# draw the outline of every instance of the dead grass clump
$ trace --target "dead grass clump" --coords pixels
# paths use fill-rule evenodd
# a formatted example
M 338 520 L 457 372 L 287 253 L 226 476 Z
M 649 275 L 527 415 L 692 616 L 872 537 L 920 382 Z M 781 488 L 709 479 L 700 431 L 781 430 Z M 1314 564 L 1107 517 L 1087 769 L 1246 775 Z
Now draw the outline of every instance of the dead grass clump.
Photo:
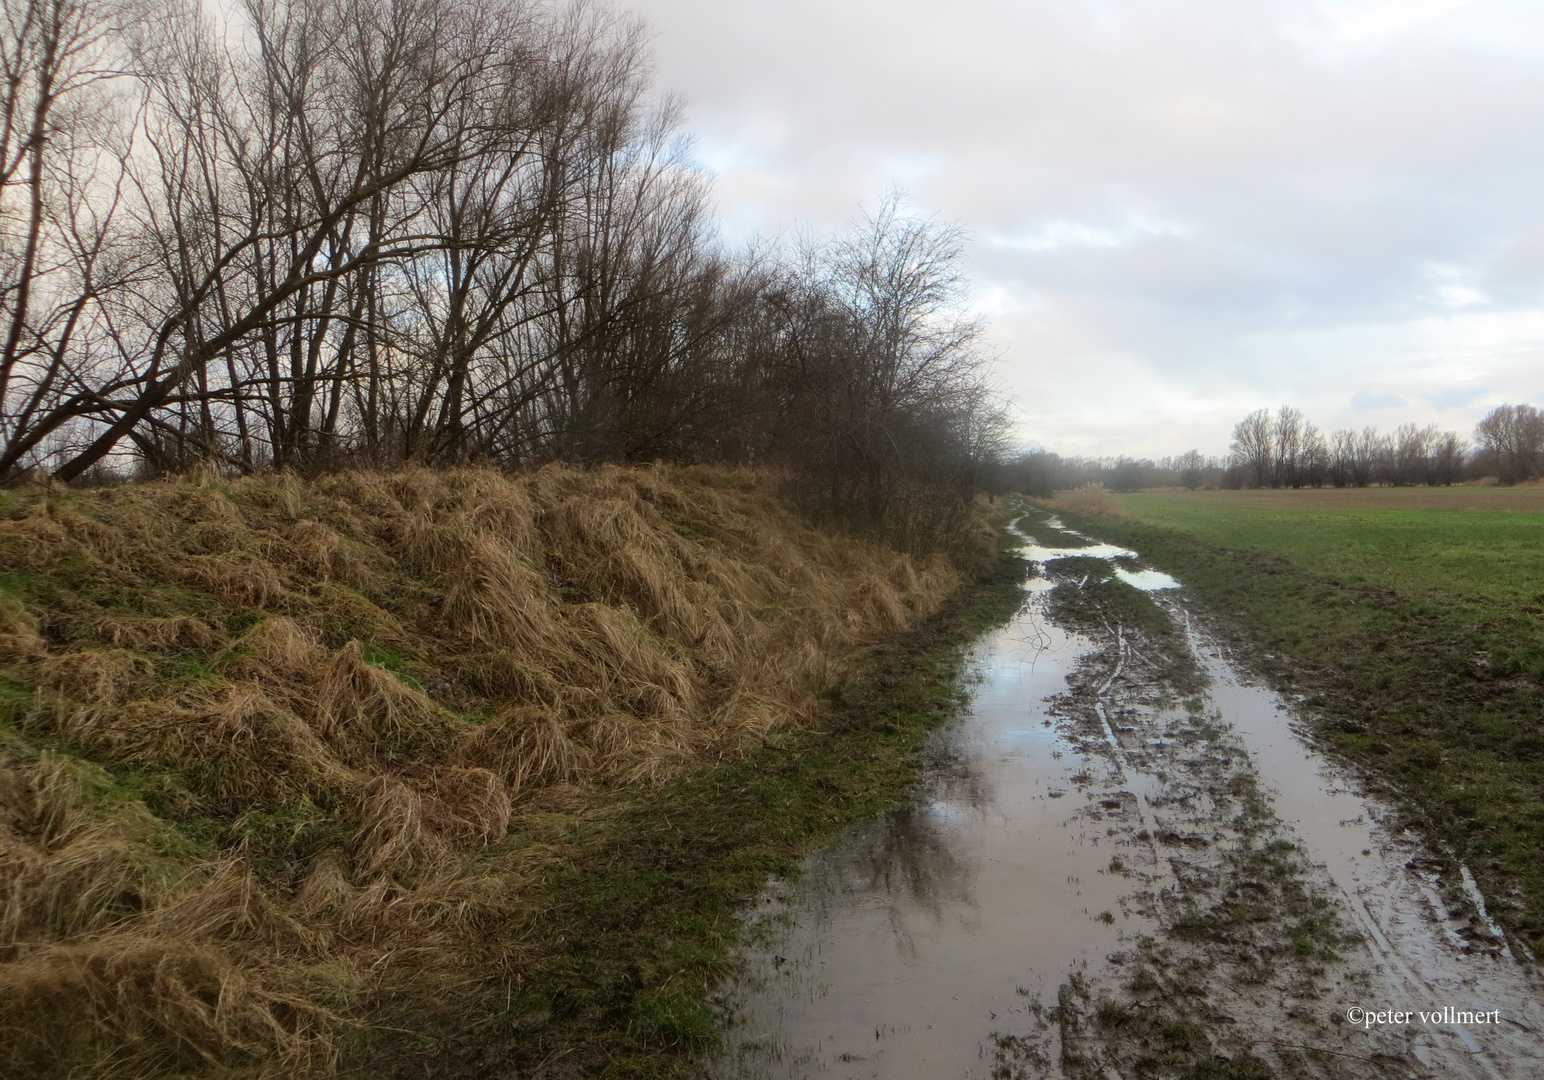
M 280 472 L 240 478 L 227 486 L 234 503 L 236 499 L 275 513 L 282 519 L 292 522 L 301 518 L 305 513 L 309 485 L 292 471 L 286 470 Z M 218 486 L 218 478 L 213 478 L 214 486 Z
M 104 566 L 119 567 L 131 558 L 133 546 L 131 540 L 124 532 L 75 509 L 57 508 L 54 513 L 55 519 L 70 538 L 89 559 Z
M 849 614 L 859 626 L 876 629 L 881 633 L 895 632 L 903 629 L 909 624 L 906 609 L 891 586 L 880 578 L 870 575 L 860 582 L 854 593 L 849 609 Z
M 337 473 L 322 477 L 313 482 L 313 491 L 318 498 L 326 499 L 332 505 L 318 514 L 320 518 L 331 521 L 341 512 L 359 524 L 372 520 L 387 520 L 401 513 L 404 505 L 392 496 L 389 474 L 359 470 Z M 352 530 L 356 536 L 361 535 L 361 529 Z
M 277 804 L 297 793 L 316 793 L 349 784 L 353 774 L 340 762 L 308 723 L 253 685 L 238 683 L 215 705 L 168 718 L 154 756 L 155 763 L 175 767 L 179 762 L 203 767 L 205 795 L 233 803 Z
M 43 504 L 30 509 L 24 517 L 5 522 L 0 532 L 0 564 L 16 569 L 43 571 L 51 568 L 59 556 L 76 546 L 67 532 Z
M 103 928 L 154 904 L 165 890 L 164 861 L 148 851 L 147 842 L 167 830 L 139 802 L 106 803 L 103 797 L 111 782 L 103 771 L 70 756 L 46 751 L 32 764 L 0 769 L 0 803 L 7 811 L 0 836 L 0 945 L 13 948 L 25 943 L 56 941 Z
M 232 675 L 246 675 L 255 679 L 278 677 L 291 680 L 307 675 L 320 663 L 325 654 L 314 633 L 292 619 L 282 616 L 271 616 L 256 624 L 236 644 L 242 655 L 229 667 Z
M 594 595 L 633 606 L 644 621 L 685 643 L 699 640 L 704 629 L 702 610 L 689 600 L 682 564 L 682 541 L 647 504 L 636 498 L 574 496 L 562 501 L 542 515 L 539 524 L 571 579 L 585 586 Z
M 239 518 L 223 518 L 196 521 L 179 534 L 179 545 L 185 552 L 210 556 L 220 556 L 247 548 L 253 539 L 252 533 Z
M 589 712 L 570 722 L 566 730 L 570 739 L 583 748 L 591 766 L 585 779 L 610 784 L 659 784 L 678 777 L 693 766 L 711 738 L 711 732 L 694 718 L 680 713 L 672 715 L 661 710 L 645 716 L 619 712 L 597 714 Z
M 546 709 L 523 707 L 509 710 L 468 734 L 457 748 L 454 759 L 465 766 L 486 769 L 503 778 L 512 795 L 535 786 L 579 780 L 591 774 L 594 767 L 593 756 L 583 743 L 573 738 L 558 718 Z
M 144 837 L 117 821 L 105 821 L 79 833 L 73 841 L 53 850 L 9 840 L 0 842 L 0 943 L 10 947 L 65 939 L 106 927 L 138 912 L 157 883 L 139 842 Z
M 339 924 L 341 932 L 354 938 L 412 942 L 416 963 L 401 991 L 424 993 L 428 987 L 465 983 L 468 964 L 465 943 L 474 940 L 485 951 L 490 933 L 507 927 L 509 914 L 516 909 L 515 895 L 523 882 L 516 871 L 498 876 L 462 872 L 448 866 L 410 888 L 383 874 L 360 889 L 342 913 Z
M 637 730 L 638 721 L 634 716 L 617 712 L 590 713 L 574 725 L 574 739 L 588 750 L 596 777 L 614 778 L 636 754 Z
M 598 676 L 594 681 L 602 686 L 619 683 L 624 694 L 635 691 L 640 685 L 655 687 L 682 709 L 693 709 L 698 694 L 691 668 L 668 650 L 665 641 L 641 623 L 632 610 L 588 602 L 575 608 L 570 620 L 575 648 L 596 668 Z
M 24 663 L 39 659 L 46 654 L 46 644 L 38 631 L 36 620 L 22 606 L 0 593 L 0 661 Z
M 210 521 L 240 523 L 242 519 L 240 508 L 228 495 L 217 481 L 211 484 L 178 483 L 174 481 L 162 487 L 163 497 L 154 500 L 155 508 L 169 518 L 180 519 L 184 527 L 193 523 Z
M 332 582 L 321 582 L 312 591 L 314 598 L 309 607 L 320 614 L 324 640 L 332 641 L 356 638 L 394 647 L 411 647 L 415 638 L 404 626 L 402 621 L 354 589 Z
M 297 894 L 294 909 L 297 916 L 315 921 L 326 915 L 338 913 L 355 897 L 357 891 L 349 881 L 350 863 L 346 852 L 336 848 L 327 848 L 311 858 L 302 887 Z
M 423 796 L 399 778 L 381 775 L 369 783 L 361 794 L 359 812 L 360 825 L 355 837 L 353 848 L 356 864 L 366 876 L 398 877 L 423 864 L 440 861 L 446 853 L 445 845 L 427 822 Z
M 351 762 L 436 756 L 449 747 L 463 724 L 441 709 L 421 691 L 407 685 L 389 672 L 365 663 L 360 643 L 355 639 L 339 650 L 317 683 L 316 712 L 318 727 L 324 738 Z
M 458 670 L 462 678 L 477 692 L 488 698 L 515 704 L 554 706 L 563 694 L 564 685 L 559 675 L 540 662 L 508 650 L 501 650 L 491 653 L 476 654 L 461 659 Z
M 494 536 L 505 546 L 526 558 L 536 557 L 541 551 L 540 536 L 536 528 L 537 508 L 527 489 L 492 471 L 468 471 L 454 474 L 449 478 L 461 489 L 466 520 L 476 530 Z
M 786 700 L 778 700 L 757 692 L 741 689 L 734 692 L 719 710 L 718 723 L 731 746 L 761 743 L 780 730 L 787 728 L 805 718 L 814 705 L 813 695 L 806 695 L 803 709 L 794 707 Z
M 307 578 L 317 581 L 338 580 L 355 587 L 365 586 L 377 578 L 383 569 L 384 555 L 347 538 L 334 527 L 324 522 L 307 519 L 297 523 L 284 534 L 284 542 L 276 546 L 278 554 Z
M 103 770 L 71 756 L 44 749 L 33 762 L 26 764 L 18 762 L 0 771 L 0 821 L 14 833 L 47 850 L 68 841 L 73 812 L 88 785 L 103 790 L 109 783 Z
M 350 782 L 351 774 L 307 722 L 250 683 L 236 683 L 210 703 L 192 706 L 168 701 L 140 700 L 116 710 L 84 703 L 58 709 L 56 727 L 68 737 L 114 761 L 130 765 L 176 770 L 187 777 L 203 798 L 225 805 L 277 804 L 304 792 L 317 792 Z
M 112 645 L 135 650 L 173 653 L 191 649 L 209 649 L 221 640 L 221 635 L 202 618 L 184 615 L 166 617 L 138 616 L 114 612 L 99 617 L 93 627 L 98 636 Z
M 290 916 L 269 892 L 258 883 L 245 859 L 232 857 L 201 868 L 201 872 L 184 881 L 176 897 L 144 916 L 141 929 L 170 939 L 213 940 L 259 944 L 276 952 L 306 947 L 314 942 L 314 935 Z
M 464 519 L 457 517 L 448 518 L 421 510 L 413 510 L 408 513 L 398 528 L 398 541 L 405 563 L 425 578 L 436 579 L 463 566 L 475 536 Z
M 271 991 L 250 975 L 227 951 L 211 945 L 113 934 L 105 939 L 56 945 L 0 967 L 0 1014 L 6 1017 L 7 1038 L 0 1041 L 0 1073 L 13 1076 L 177 1074 L 233 1066 L 256 1058 L 279 1075 L 326 1069 L 337 1052 L 331 1036 L 338 1026 L 336 1018 L 310 1001 Z
M 554 600 L 543 576 L 522 564 L 514 552 L 491 538 L 480 537 L 471 542 L 455 571 L 443 575 L 449 586 L 443 615 L 455 630 L 484 645 L 528 650 L 540 654 L 561 634 L 553 619 Z
M 39 660 L 34 668 L 33 675 L 37 687 L 53 694 L 88 701 L 98 706 L 119 704 L 147 689 L 154 675 L 154 666 L 148 658 L 130 650 L 114 648 L 52 653 Z
M 484 768 L 445 767 L 435 771 L 430 778 L 429 786 L 432 797 L 425 800 L 425 811 L 438 834 L 453 842 L 485 846 L 502 839 L 507 834 L 511 812 L 511 803 L 505 782 L 491 770 Z
M 279 573 L 271 563 L 252 557 L 233 557 L 206 555 L 192 555 L 185 560 L 184 567 L 188 579 L 206 588 L 222 600 L 238 607 L 267 608 L 286 597 L 289 591 Z

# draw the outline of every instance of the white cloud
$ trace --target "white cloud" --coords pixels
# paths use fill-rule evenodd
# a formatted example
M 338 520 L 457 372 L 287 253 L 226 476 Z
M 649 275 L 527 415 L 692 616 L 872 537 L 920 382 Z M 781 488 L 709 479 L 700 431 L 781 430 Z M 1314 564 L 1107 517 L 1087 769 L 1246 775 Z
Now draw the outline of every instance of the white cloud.
M 1148 237 L 1189 237 L 1191 230 L 1185 225 L 1134 217 L 1117 226 L 1098 226 L 1062 219 L 1049 221 L 1030 232 L 1016 236 L 991 236 L 987 241 L 994 247 L 1040 253 L 1053 252 L 1070 247 L 1111 248 L 1123 247 Z
M 1127 0 L 1072 5 L 1055 0 L 771 0 L 755 5 L 686 0 L 632 0 L 655 26 L 661 84 L 686 96 L 701 159 L 716 175 L 727 238 L 777 233 L 800 221 L 832 230 L 893 182 L 909 189 L 919 210 L 962 221 L 974 232 L 969 268 L 1004 362 L 1001 382 L 1017 395 L 1026 439 L 1081 452 L 1219 451 L 1242 411 L 1289 401 L 1323 425 L 1428 419 L 1465 430 L 1491 403 L 1544 398 L 1544 53 L 1544 6 L 1533 0 Z M 1404 405 L 1353 411 L 1354 396 L 1400 398 Z

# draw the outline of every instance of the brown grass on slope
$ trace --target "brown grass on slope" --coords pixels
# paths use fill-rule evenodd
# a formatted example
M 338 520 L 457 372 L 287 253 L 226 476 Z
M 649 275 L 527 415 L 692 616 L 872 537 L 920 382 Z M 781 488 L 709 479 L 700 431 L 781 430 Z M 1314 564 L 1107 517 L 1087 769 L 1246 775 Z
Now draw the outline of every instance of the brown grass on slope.
M 578 470 L 554 466 L 517 478 L 480 470 L 160 483 L 89 492 L 25 491 L 0 525 L 0 793 L 0 1074 L 50 1076 L 234 1073 L 285 1076 L 328 1071 L 343 1029 L 369 1020 L 374 1001 L 466 978 L 467 943 L 519 924 L 522 885 L 546 856 L 517 842 L 522 814 L 582 805 L 594 785 L 657 784 L 811 719 L 819 696 L 863 646 L 933 611 L 958 581 L 944 559 L 919 563 L 876 545 L 815 531 L 745 475 L 676 468 Z

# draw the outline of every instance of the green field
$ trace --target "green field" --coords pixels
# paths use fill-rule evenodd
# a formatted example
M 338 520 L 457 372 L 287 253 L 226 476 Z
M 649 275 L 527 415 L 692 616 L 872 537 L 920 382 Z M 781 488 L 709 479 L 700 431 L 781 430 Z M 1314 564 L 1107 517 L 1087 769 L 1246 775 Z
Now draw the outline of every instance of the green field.
M 1114 497 L 1118 515 L 1059 506 L 1067 520 L 1103 538 L 1127 544 L 1184 582 L 1221 631 L 1245 645 L 1254 666 L 1278 688 L 1301 696 L 1325 742 L 1389 792 L 1438 846 L 1470 865 L 1498 918 L 1537 947 L 1544 938 L 1544 545 L 1544 490 L 1464 488 L 1304 492 L 1151 492 Z

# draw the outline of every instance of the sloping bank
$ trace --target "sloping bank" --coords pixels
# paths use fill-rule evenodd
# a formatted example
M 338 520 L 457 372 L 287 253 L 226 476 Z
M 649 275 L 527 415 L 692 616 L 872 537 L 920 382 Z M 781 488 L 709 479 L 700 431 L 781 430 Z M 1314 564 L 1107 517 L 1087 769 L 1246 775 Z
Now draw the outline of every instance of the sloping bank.
M 1334 573 L 1312 570 L 1293 557 L 1292 540 L 1271 535 L 1268 525 L 1255 525 L 1255 543 L 1218 542 L 1215 522 L 1198 513 L 1193 531 L 1148 523 L 1108 498 L 1077 491 L 1050 503 L 1068 524 L 1141 551 L 1146 560 L 1179 578 L 1219 633 L 1229 636 L 1257 674 L 1296 701 L 1319 743 L 1355 765 L 1364 781 L 1392 801 L 1439 855 L 1441 876 L 1452 910 L 1470 910 L 1472 940 L 1482 944 L 1488 937 L 1486 918 L 1467 901 L 1476 881 L 1490 915 L 1537 954 L 1544 946 L 1544 740 L 1541 733 L 1538 602 L 1469 589 L 1460 581 L 1417 582 L 1362 554 L 1386 540 L 1372 525 L 1357 526 L 1356 543 L 1340 542 Z M 1479 537 L 1451 539 L 1450 547 L 1468 540 L 1464 558 L 1506 560 Z
M 0 553 L 0 1074 L 42 1076 L 396 1074 L 674 1075 L 714 1033 L 709 987 L 726 969 L 738 906 L 818 839 L 895 799 L 911 777 L 911 753 L 955 704 L 961 642 L 1017 605 L 1015 578 L 982 523 L 964 589 L 960 568 L 814 529 L 781 502 L 767 477 L 703 470 L 549 468 L 514 478 L 483 471 L 168 482 L 91 491 L 26 491 L 5 497 Z

